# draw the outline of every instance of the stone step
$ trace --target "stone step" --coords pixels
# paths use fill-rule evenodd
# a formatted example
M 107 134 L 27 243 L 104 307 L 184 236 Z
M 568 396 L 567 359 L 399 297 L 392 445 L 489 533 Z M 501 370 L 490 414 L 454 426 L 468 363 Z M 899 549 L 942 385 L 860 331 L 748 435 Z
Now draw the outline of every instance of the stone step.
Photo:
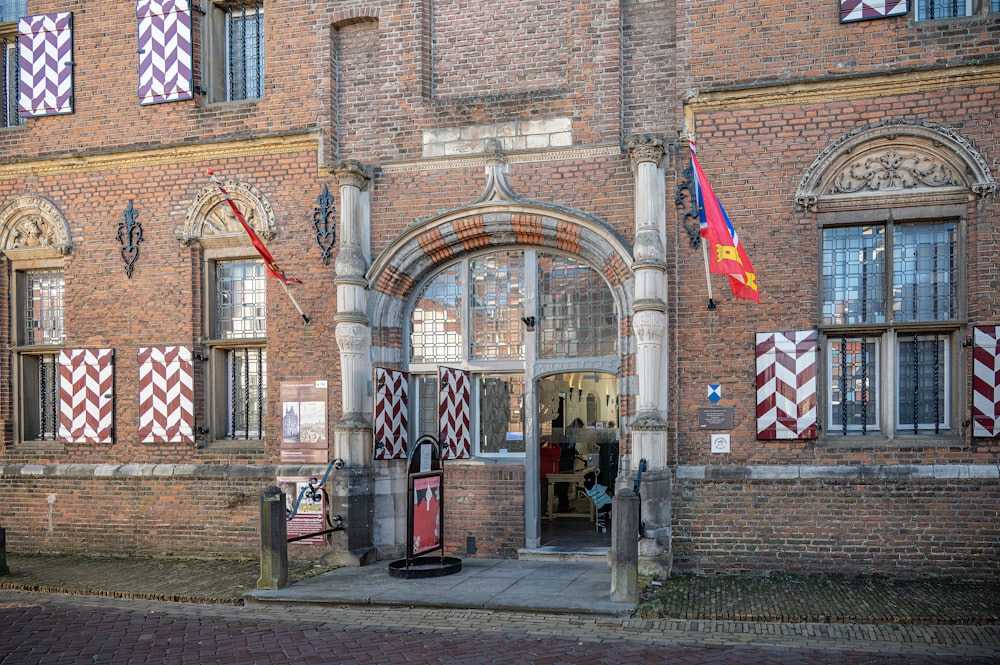
M 526 561 L 557 561 L 599 563 L 609 563 L 609 547 L 577 547 L 543 546 L 535 549 L 517 549 L 518 559 Z

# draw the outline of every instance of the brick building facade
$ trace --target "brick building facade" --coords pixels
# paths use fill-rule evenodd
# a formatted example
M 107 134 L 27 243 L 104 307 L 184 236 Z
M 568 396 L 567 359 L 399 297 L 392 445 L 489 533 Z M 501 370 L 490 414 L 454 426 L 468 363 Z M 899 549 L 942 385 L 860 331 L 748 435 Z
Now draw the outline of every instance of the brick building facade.
M 441 437 L 445 460 L 445 550 L 463 556 L 514 557 L 546 546 L 551 524 L 581 517 L 548 518 L 538 448 L 547 439 L 574 451 L 620 491 L 631 490 L 642 466 L 643 566 L 704 572 L 783 570 L 995 577 L 1000 499 L 1000 287 L 997 173 L 1000 157 L 1000 5 L 994 0 L 889 2 L 812 8 L 645 0 L 569 3 L 307 2 L 28 2 L 3 3 L 5 109 L 19 102 L 0 130 L 0 228 L 8 353 L 0 358 L 0 521 L 12 550 L 229 557 L 256 554 L 259 493 L 280 479 L 322 476 L 336 458 L 345 466 L 329 473 L 329 495 L 348 526 L 325 547 L 350 564 L 403 556 L 407 545 L 407 451 L 423 433 Z M 691 140 L 756 270 L 760 303 L 732 298 L 725 277 L 713 276 L 711 310 L 688 168 Z M 206 170 L 211 169 L 293 283 L 273 279 Z

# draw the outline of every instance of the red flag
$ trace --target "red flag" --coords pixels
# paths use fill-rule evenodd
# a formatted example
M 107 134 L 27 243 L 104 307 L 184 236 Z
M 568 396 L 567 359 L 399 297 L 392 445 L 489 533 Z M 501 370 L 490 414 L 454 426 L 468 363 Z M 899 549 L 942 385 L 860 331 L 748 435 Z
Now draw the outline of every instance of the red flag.
M 264 260 L 266 269 L 269 275 L 285 283 L 303 283 L 299 279 L 286 275 L 277 264 L 274 258 L 255 232 L 253 228 L 249 225 L 222 183 L 214 174 L 213 169 L 208 169 L 208 174 L 224 196 L 236 217 L 248 235 L 254 247 Z
M 695 145 L 691 142 L 691 156 L 700 222 L 700 234 L 708 243 L 709 268 L 711 273 L 727 274 L 734 297 L 752 300 L 759 303 L 759 295 L 755 272 L 751 263 L 725 210 L 711 188 L 701 168 L 696 156 Z

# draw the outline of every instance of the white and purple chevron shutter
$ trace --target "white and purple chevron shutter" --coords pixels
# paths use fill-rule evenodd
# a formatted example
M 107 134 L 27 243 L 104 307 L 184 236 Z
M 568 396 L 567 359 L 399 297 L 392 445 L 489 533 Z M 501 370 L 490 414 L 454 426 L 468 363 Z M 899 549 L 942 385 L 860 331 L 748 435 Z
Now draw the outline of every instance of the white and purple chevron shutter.
M 144 105 L 188 99 L 192 98 L 192 53 L 191 8 L 188 0 L 137 0 L 136 9 L 138 24 L 138 53 L 139 81 L 138 92 L 140 103 Z
M 60 423 L 59 428 L 59 440 L 66 443 L 110 443 L 113 423 L 113 349 L 83 349 L 79 350 L 62 350 L 59 354 Z
M 453 459 L 469 457 L 471 453 L 470 422 L 470 404 L 471 388 L 469 371 L 444 367 L 439 368 L 439 424 L 442 459 Z
M 973 336 L 973 407 L 972 411 L 973 429 L 973 437 L 1000 438 L 1000 326 L 974 327 Z
M 813 330 L 789 332 L 756 333 L 757 438 L 763 440 L 788 439 L 817 439 L 817 334 Z
M 840 0 L 840 22 L 848 22 L 883 18 L 908 14 L 908 0 Z
M 178 442 L 194 443 L 193 365 L 191 349 L 181 346 L 141 347 L 138 351 L 139 379 L 139 440 L 144 443 Z
M 406 459 L 408 451 L 408 373 L 385 368 L 375 368 L 374 437 L 374 459 Z
M 53 14 L 33 16 L 21 18 L 18 23 L 18 47 L 20 68 L 19 97 L 19 109 L 22 117 L 33 117 L 73 113 L 72 15 L 71 11 Z

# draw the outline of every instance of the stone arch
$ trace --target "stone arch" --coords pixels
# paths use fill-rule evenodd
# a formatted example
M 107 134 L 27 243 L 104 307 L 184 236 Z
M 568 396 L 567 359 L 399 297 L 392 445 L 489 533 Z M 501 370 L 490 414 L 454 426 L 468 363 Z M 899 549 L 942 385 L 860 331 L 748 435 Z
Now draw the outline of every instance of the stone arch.
M 241 246 L 250 243 L 249 238 L 237 220 L 224 196 L 216 185 L 210 183 L 202 189 L 188 208 L 181 238 L 186 245 L 198 240 L 204 246 Z M 276 223 L 272 207 L 262 193 L 253 186 L 236 180 L 228 180 L 223 185 L 248 223 L 262 240 L 269 241 L 276 237 Z
M 510 247 L 525 247 L 537 249 L 552 249 L 574 255 L 596 267 L 609 283 L 619 305 L 622 318 L 628 318 L 633 298 L 631 260 L 625 241 L 614 230 L 592 216 L 560 206 L 488 199 L 461 209 L 444 213 L 416 225 L 398 238 L 377 258 L 367 273 L 367 280 L 373 293 L 370 318 L 380 329 L 405 329 L 407 303 L 418 284 L 435 269 L 469 255 L 491 249 L 499 250 Z
M 21 258 L 53 258 L 68 255 L 73 248 L 67 222 L 60 210 L 50 201 L 42 197 L 34 196 L 20 196 L 0 212 L 0 251 L 10 259 Z
M 818 212 L 953 203 L 961 203 L 996 192 L 997 185 L 984 158 L 970 142 L 951 130 L 934 124 L 903 120 L 891 120 L 857 128 L 829 146 L 817 157 L 800 182 L 795 198 L 796 205 Z

